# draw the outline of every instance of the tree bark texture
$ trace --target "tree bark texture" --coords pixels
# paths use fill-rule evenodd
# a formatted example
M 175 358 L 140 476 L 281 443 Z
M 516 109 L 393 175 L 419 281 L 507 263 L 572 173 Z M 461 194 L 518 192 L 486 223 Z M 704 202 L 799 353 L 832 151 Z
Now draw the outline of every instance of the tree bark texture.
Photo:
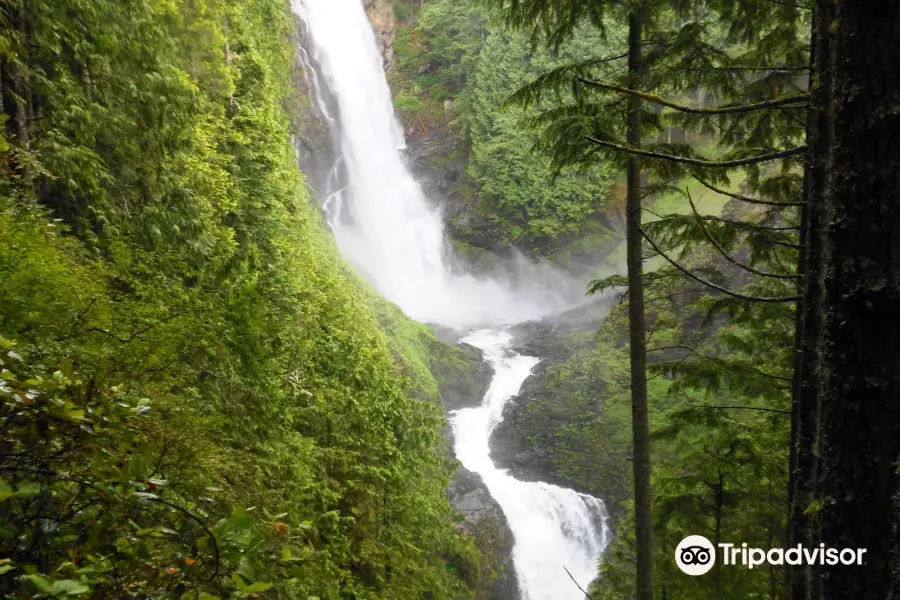
M 900 3 L 896 0 L 819 0 L 816 5 L 818 33 L 814 82 L 830 99 L 811 123 L 817 137 L 810 149 L 811 205 L 820 223 L 811 232 L 820 235 L 821 248 L 810 243 L 808 264 L 819 259 L 820 298 L 810 298 L 803 333 L 818 327 L 818 336 L 805 340 L 804 348 L 815 348 L 810 370 L 802 376 L 818 381 L 816 397 L 808 410 L 818 414 L 818 440 L 813 445 L 812 470 L 797 461 L 802 479 L 814 482 L 816 530 L 808 529 L 808 538 L 836 548 L 866 548 L 863 565 L 813 568 L 812 584 L 800 598 L 886 600 L 900 597 L 900 478 L 898 474 L 900 455 L 900 137 Z
M 627 170 L 626 229 L 628 294 L 629 310 L 630 350 L 633 444 L 633 461 L 635 512 L 636 559 L 637 563 L 636 600 L 652 600 L 652 531 L 650 475 L 651 469 L 646 370 L 646 329 L 644 307 L 641 220 L 641 158 L 635 155 L 630 157 Z M 629 16 L 629 49 L 628 56 L 629 86 L 633 89 L 640 89 L 642 20 L 636 11 Z M 641 99 L 635 96 L 628 96 L 627 142 L 632 147 L 640 147 L 642 130 L 641 117 Z

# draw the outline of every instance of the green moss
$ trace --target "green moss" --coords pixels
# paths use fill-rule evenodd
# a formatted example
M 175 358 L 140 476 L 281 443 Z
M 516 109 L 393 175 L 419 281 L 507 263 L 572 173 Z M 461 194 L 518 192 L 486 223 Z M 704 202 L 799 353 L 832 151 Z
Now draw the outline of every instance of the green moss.
M 285 598 L 465 598 L 480 559 L 472 541 L 461 534 L 445 493 L 452 468 L 446 463 L 438 383 L 431 371 L 456 372 L 464 366 L 457 353 L 375 294 L 342 261 L 308 194 L 291 141 L 291 122 L 294 18 L 281 0 L 179 2 L 42 0 L 12 5 L 27 21 L 28 40 L 0 29 L 0 46 L 21 57 L 18 75 L 42 110 L 30 130 L 31 148 L 8 148 L 0 181 L 0 372 L 0 413 L 32 426 L 5 428 L 0 446 L 18 449 L 0 487 L 34 495 L 43 517 L 62 524 L 35 537 L 29 504 L 0 502 L 0 555 L 13 561 L 0 577 L 0 596 L 30 597 L 59 579 L 89 595 L 117 597 L 123 589 L 140 596 L 232 597 L 263 592 Z M 20 579 L 25 564 L 37 572 Z

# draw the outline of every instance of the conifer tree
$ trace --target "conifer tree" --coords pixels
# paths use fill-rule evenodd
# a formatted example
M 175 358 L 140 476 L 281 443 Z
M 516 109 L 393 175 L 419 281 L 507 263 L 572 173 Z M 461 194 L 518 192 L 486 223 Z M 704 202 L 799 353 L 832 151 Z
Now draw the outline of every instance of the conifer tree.
M 793 598 L 894 598 L 900 591 L 900 572 L 897 568 L 900 524 L 897 465 L 900 458 L 900 359 L 898 353 L 900 286 L 900 235 L 895 225 L 900 214 L 900 187 L 896 133 L 900 127 L 900 79 L 897 74 L 900 60 L 900 4 L 874 1 L 815 2 L 814 62 L 810 132 L 806 277 L 797 394 L 802 462 L 798 460 L 798 507 L 814 517 L 794 519 L 795 536 L 804 542 L 819 541 L 832 548 L 866 548 L 864 564 L 823 569 L 811 565 L 794 583 Z
M 805 92 L 795 81 L 806 69 L 802 19 L 789 6 L 774 7 L 764 2 L 748 3 L 741 9 L 711 2 L 702 7 L 652 3 L 635 4 L 628 16 L 631 34 L 640 33 L 639 44 L 629 43 L 625 52 L 555 69 L 519 92 L 514 99 L 526 104 L 574 85 L 577 102 L 546 112 L 534 121 L 545 130 L 540 146 L 551 153 L 558 168 L 572 168 L 627 156 L 628 188 L 628 277 L 594 282 L 593 291 L 613 285 L 626 285 L 630 308 L 635 478 L 635 514 L 638 598 L 651 595 L 649 562 L 640 557 L 651 555 L 649 535 L 642 537 L 643 523 L 649 523 L 649 467 L 642 473 L 641 448 L 650 448 L 640 438 L 646 422 L 646 362 L 644 317 L 641 238 L 671 266 L 652 276 L 684 275 L 719 296 L 710 310 L 749 311 L 764 318 L 793 319 L 789 306 L 798 299 L 798 275 L 794 272 L 799 244 L 792 234 L 802 180 L 793 157 L 803 154 Z M 667 215 L 653 223 L 641 224 L 641 197 L 671 189 L 674 182 L 693 181 L 746 207 L 766 207 L 762 213 L 740 209 L 738 220 L 700 215 L 686 192 L 693 215 Z M 573 2 L 509 2 L 505 13 L 512 25 L 529 25 L 552 46 L 587 21 L 603 27 L 607 15 Z M 681 248 L 681 256 L 702 243 L 715 250 L 717 257 L 754 282 L 741 293 L 685 267 L 666 247 Z M 649 138 L 675 125 L 718 142 L 717 156 L 706 157 L 690 144 Z M 756 196 L 729 191 L 729 173 L 737 173 Z M 628 58 L 628 75 L 622 80 L 610 64 Z M 646 162 L 649 183 L 641 187 L 640 158 Z M 684 356 L 669 373 L 687 372 Z M 783 161 L 780 170 L 766 166 L 773 161 Z M 634 59 L 646 48 L 644 65 Z M 701 97 L 691 103 L 690 94 L 699 90 Z M 747 255 L 750 260 L 735 258 L 735 252 Z M 707 371 L 707 379 L 722 376 Z M 642 120 L 648 131 L 639 131 Z

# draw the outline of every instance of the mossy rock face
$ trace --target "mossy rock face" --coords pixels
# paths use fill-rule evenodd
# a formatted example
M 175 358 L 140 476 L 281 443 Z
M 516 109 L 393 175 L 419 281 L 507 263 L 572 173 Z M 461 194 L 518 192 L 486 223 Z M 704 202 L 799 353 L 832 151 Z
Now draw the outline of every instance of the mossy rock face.
M 426 196 L 442 212 L 448 232 L 456 244 L 462 245 L 460 255 L 465 261 L 479 263 L 479 252 L 495 253 L 509 247 L 504 241 L 502 228 L 478 206 L 473 189 L 467 175 L 468 154 L 454 129 L 446 128 L 436 130 L 427 135 L 409 140 L 406 156 L 408 165 Z
M 448 411 L 479 406 L 490 384 L 492 376 L 492 369 L 484 359 L 480 350 L 467 344 L 461 343 L 453 346 L 442 344 L 440 350 L 435 351 L 437 357 L 433 363 L 432 373 L 438 384 L 443 404 Z
M 604 500 L 613 514 L 618 513 L 621 503 L 628 497 L 630 413 L 624 414 L 621 409 L 622 377 L 627 375 L 627 349 L 622 344 L 622 324 L 618 318 L 610 320 L 606 316 L 611 301 L 602 299 L 545 322 L 527 323 L 514 328 L 514 351 L 541 358 L 519 393 L 505 408 L 503 420 L 494 431 L 491 441 L 492 458 L 499 467 L 509 469 L 519 479 L 553 483 L 596 496 Z
M 451 561 L 475 594 L 476 600 L 517 600 L 520 596 L 512 557 L 514 538 L 501 508 L 478 475 L 460 466 L 455 472 L 448 492 L 451 506 L 464 518 L 458 529 L 472 539 L 481 557 L 480 563 L 473 565 L 466 562 L 463 556 Z M 434 336 L 427 341 L 430 370 L 438 386 L 440 396 L 446 411 L 479 406 L 489 386 L 493 373 L 479 349 L 457 341 L 459 332 L 436 325 L 431 325 Z M 448 423 L 443 431 L 448 461 L 454 462 L 452 430 Z

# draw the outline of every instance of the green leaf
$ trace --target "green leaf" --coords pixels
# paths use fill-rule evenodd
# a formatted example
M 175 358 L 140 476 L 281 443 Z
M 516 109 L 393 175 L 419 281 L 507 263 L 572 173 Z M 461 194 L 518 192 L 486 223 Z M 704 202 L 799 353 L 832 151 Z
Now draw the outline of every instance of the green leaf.
M 0 478 L 0 502 L 14 496 L 13 488 L 2 478 Z
M 42 576 L 37 574 L 28 574 L 22 576 L 21 579 L 31 582 L 39 591 L 45 594 L 52 594 L 52 586 L 51 582 Z
M 66 411 L 66 419 L 73 421 L 80 421 L 84 419 L 85 414 L 85 410 L 76 409 Z
M 244 579 L 249 580 L 254 579 L 256 575 L 255 570 L 252 565 L 250 561 L 246 556 L 242 556 L 239 561 L 236 573 L 241 575 Z
M 287 562 L 291 561 L 292 557 L 292 553 L 290 548 L 286 547 L 282 549 L 281 556 L 281 561 L 283 562 Z
M 263 592 L 268 590 L 272 588 L 274 584 L 268 583 L 255 583 L 247 588 L 246 592 L 250 593 L 257 592 Z
M 235 584 L 239 590 L 243 592 L 247 592 L 248 587 L 239 573 L 235 572 L 232 575 L 232 579 Z
M 51 586 L 51 593 L 56 596 L 80 596 L 90 591 L 90 589 L 87 585 L 75 580 L 60 580 L 54 582 Z
M 27 498 L 35 496 L 41 492 L 42 487 L 39 482 L 26 482 L 19 485 L 19 487 L 15 495 L 21 498 Z

